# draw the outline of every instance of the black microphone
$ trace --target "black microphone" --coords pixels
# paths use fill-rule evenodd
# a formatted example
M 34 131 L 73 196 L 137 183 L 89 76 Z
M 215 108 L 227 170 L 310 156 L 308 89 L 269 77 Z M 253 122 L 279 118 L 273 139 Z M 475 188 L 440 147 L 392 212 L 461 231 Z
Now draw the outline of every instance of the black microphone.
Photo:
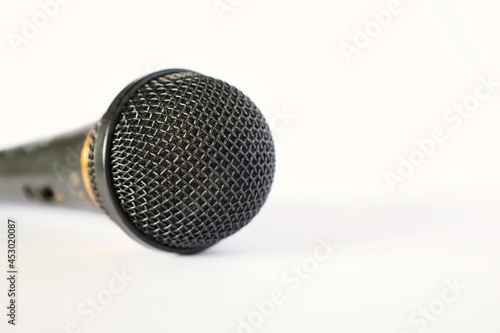
M 101 120 L 90 127 L 52 139 L 0 152 L 0 200 L 15 202 L 38 202 L 105 212 L 131 237 L 143 244 L 158 249 L 180 253 L 196 253 L 235 233 L 250 222 L 265 203 L 272 185 L 275 169 L 275 149 L 270 129 L 262 114 L 253 102 L 236 88 L 222 81 L 187 70 L 173 69 L 153 73 L 131 83 L 115 99 Z

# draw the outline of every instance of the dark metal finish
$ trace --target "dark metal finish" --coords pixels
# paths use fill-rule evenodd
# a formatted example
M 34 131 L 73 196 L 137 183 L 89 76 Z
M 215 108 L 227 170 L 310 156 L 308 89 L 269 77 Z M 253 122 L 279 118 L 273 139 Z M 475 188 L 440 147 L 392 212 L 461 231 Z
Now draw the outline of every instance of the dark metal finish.
M 6 202 L 35 202 L 89 210 L 99 211 L 88 195 L 81 176 L 81 150 L 87 134 L 92 127 L 86 128 L 51 139 L 21 146 L 16 148 L 0 152 L 0 200 Z
M 256 215 L 268 196 L 274 175 L 274 147 L 271 134 L 263 116 L 251 100 L 235 88 L 221 81 L 185 70 L 169 70 L 152 74 L 128 86 L 115 100 L 102 120 L 97 124 L 89 160 L 90 175 L 97 198 L 104 210 L 131 236 L 142 243 L 159 249 L 182 253 L 192 253 L 201 251 L 242 228 Z
M 129 235 L 144 245 L 177 253 L 196 253 L 243 228 L 257 214 L 267 198 L 273 181 L 275 166 L 274 146 L 270 130 L 262 114 L 251 100 L 237 89 L 225 82 L 190 71 L 175 69 L 151 74 L 128 85 L 116 98 L 102 119 L 94 126 L 46 141 L 0 152 L 0 200 L 15 202 L 37 202 L 96 211 L 103 210 Z

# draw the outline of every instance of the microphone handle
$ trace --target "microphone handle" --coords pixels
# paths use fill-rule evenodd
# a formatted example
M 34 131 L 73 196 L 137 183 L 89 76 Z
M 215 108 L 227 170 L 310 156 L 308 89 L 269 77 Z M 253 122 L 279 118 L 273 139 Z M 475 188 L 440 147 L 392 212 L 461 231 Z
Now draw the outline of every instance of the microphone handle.
M 93 126 L 88 126 L 83 129 L 55 137 L 51 139 L 39 141 L 11 149 L 0 151 L 0 202 L 21 203 L 41 203 L 73 208 L 95 211 L 101 211 L 94 201 L 87 169 L 88 148 L 90 141 L 90 136 Z

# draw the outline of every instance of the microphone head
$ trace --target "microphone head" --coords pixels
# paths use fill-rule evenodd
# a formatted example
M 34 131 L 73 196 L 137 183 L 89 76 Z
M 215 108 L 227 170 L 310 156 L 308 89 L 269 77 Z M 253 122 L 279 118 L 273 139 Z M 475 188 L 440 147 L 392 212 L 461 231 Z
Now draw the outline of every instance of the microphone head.
M 260 111 L 251 100 L 236 88 L 222 81 L 190 71 L 176 69 L 156 72 L 132 83 L 119 94 L 103 118 L 97 124 L 90 141 L 88 172 L 96 202 L 132 237 L 144 244 L 164 250 L 181 253 L 194 253 L 203 250 L 224 238 L 233 234 L 249 223 L 259 211 L 268 197 L 275 173 L 275 151 L 272 137 L 269 127 Z

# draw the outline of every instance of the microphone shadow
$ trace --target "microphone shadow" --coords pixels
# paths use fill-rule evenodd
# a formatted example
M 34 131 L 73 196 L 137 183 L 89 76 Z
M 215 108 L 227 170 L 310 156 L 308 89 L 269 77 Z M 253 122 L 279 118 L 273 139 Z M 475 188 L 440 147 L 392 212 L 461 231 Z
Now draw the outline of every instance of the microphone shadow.
M 131 239 L 116 225 L 106 215 L 45 207 L 27 208 L 23 206 L 0 205 L 3 217 L 15 212 L 20 223 L 19 242 L 24 251 L 52 252 L 38 259 L 49 262 L 57 257 L 102 258 L 112 259 L 134 255 L 143 256 L 158 256 L 187 258 L 200 257 L 215 257 L 276 256 L 310 252 L 319 239 L 330 239 L 344 246 L 351 246 L 429 232 L 446 224 L 467 223 L 467 215 L 463 212 L 471 209 L 477 211 L 472 204 L 468 206 L 460 202 L 423 202 L 419 201 L 375 203 L 359 201 L 334 205 L 307 205 L 275 204 L 267 205 L 256 218 L 240 231 L 200 253 L 188 255 L 180 255 L 146 248 Z

